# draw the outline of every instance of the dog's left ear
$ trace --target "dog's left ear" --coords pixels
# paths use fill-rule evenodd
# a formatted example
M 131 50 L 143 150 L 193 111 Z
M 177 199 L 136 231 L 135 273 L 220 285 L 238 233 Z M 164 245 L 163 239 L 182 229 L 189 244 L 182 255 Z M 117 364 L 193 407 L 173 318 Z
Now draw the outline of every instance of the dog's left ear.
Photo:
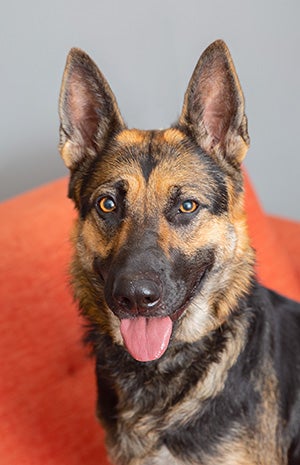
M 211 44 L 203 53 L 196 66 L 185 95 L 182 113 L 178 124 L 188 128 L 202 149 L 207 153 L 211 155 L 225 158 L 234 165 L 240 164 L 244 157 L 249 146 L 249 138 L 247 130 L 247 120 L 244 110 L 244 99 L 240 84 L 227 46 L 223 41 L 219 40 Z

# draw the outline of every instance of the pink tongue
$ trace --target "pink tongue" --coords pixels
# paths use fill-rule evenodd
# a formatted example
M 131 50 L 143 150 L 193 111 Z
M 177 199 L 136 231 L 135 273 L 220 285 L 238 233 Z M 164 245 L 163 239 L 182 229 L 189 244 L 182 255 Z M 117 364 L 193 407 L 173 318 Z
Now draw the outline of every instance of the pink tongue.
M 160 358 L 166 350 L 168 346 L 172 330 L 172 321 L 170 317 L 158 318 L 152 318 L 138 317 L 134 319 L 122 319 L 120 329 L 124 342 L 129 353 L 137 360 L 143 362 L 151 361 Z

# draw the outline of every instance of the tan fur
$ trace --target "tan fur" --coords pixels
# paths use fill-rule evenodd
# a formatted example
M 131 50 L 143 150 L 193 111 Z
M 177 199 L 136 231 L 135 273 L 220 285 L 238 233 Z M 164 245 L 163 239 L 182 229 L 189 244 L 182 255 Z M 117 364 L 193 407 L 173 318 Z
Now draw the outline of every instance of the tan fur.
M 129 130 L 127 129 L 122 131 L 116 136 L 116 140 L 121 144 L 123 144 L 127 146 L 134 145 L 140 145 L 144 143 L 145 141 L 145 132 L 137 129 L 131 129 Z
M 177 129 L 171 128 L 173 129 L 168 129 L 163 132 L 162 134 L 164 141 L 171 145 L 174 145 L 179 144 L 183 141 L 185 136 L 184 135 L 182 132 Z

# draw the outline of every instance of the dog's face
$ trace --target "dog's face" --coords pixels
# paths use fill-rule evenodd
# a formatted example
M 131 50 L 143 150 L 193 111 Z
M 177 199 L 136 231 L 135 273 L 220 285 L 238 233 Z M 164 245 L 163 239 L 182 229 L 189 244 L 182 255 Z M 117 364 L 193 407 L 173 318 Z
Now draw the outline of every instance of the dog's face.
M 73 268 L 75 293 L 85 314 L 103 331 L 107 331 L 116 343 L 123 344 L 134 358 L 140 361 L 149 361 L 159 358 L 169 347 L 179 341 L 192 342 L 223 322 L 239 297 L 249 286 L 252 255 L 246 230 L 242 199 L 243 195 L 240 165 L 248 146 L 248 138 L 243 96 L 228 50 L 223 42 L 217 41 L 206 50 L 198 62 L 185 96 L 183 109 L 179 122 L 170 129 L 158 131 L 130 130 L 125 126 L 110 88 L 99 70 L 86 54 L 76 49 L 70 52 L 63 80 L 60 103 L 61 129 L 61 155 L 71 171 L 70 194 L 80 212 L 74 237 L 76 250 Z

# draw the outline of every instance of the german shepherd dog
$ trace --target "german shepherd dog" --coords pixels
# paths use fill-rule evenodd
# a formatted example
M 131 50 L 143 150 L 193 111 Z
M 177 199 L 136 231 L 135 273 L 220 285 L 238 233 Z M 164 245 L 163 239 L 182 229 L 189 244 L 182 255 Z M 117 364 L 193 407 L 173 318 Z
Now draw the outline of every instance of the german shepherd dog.
M 243 94 L 230 54 L 224 42 L 216 41 L 205 50 L 196 66 L 185 95 L 182 113 L 177 123 L 167 130 L 146 130 L 128 129 L 121 116 L 114 96 L 107 82 L 92 60 L 80 49 L 72 49 L 68 57 L 60 96 L 60 149 L 63 160 L 70 171 L 69 197 L 74 201 L 78 214 L 73 240 L 75 250 L 72 265 L 72 280 L 75 296 L 89 325 L 88 340 L 92 345 L 96 360 L 96 371 L 99 394 L 97 413 L 106 430 L 108 451 L 112 462 L 119 465 L 300 465 L 300 305 L 261 286 L 254 276 L 254 254 L 248 237 L 243 201 L 244 196 L 241 164 L 249 145 Z

